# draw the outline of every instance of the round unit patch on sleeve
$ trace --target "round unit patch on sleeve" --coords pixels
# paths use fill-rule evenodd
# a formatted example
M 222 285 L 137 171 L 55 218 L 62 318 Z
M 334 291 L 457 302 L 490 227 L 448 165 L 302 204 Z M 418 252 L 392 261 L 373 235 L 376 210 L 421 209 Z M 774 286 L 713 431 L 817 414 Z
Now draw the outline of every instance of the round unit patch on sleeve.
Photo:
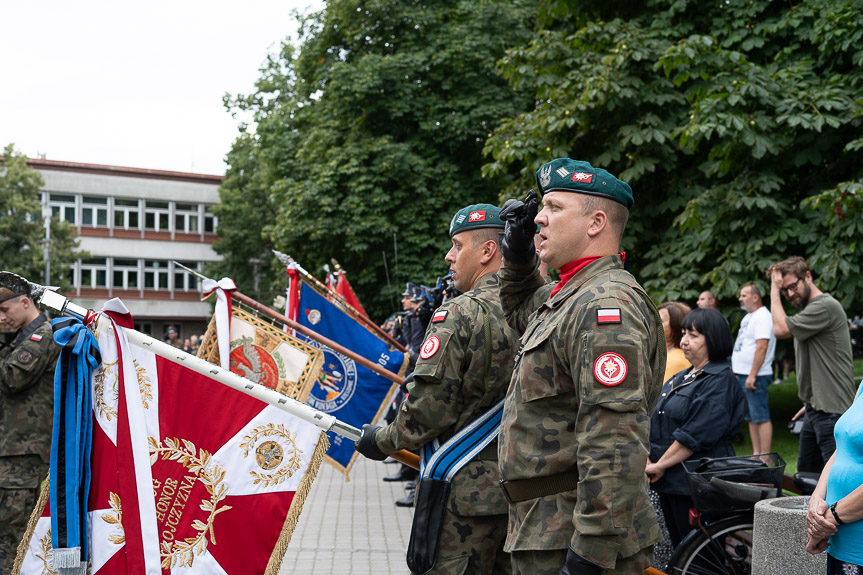
M 628 367 L 626 362 L 622 356 L 613 352 L 602 353 L 595 361 L 594 366 L 594 376 L 601 384 L 611 387 L 618 385 L 624 381 L 627 375 Z
M 33 358 L 32 353 L 25 349 L 21 349 L 17 354 L 17 358 L 20 363 L 26 365 L 32 362 Z
M 441 342 L 437 335 L 430 335 L 421 346 L 419 355 L 421 359 L 428 359 L 431 357 L 439 350 Z

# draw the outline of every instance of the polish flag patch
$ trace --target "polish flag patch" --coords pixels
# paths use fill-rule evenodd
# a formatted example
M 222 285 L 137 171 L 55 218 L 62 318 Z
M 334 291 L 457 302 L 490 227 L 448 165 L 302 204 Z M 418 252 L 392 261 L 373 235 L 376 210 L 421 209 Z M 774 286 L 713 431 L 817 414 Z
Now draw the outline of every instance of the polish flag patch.
M 441 310 L 434 313 L 432 319 L 430 320 L 434 323 L 444 321 L 449 311 L 445 310 Z
M 438 351 L 440 347 L 440 339 L 435 335 L 430 335 L 421 346 L 419 355 L 421 359 L 428 359 L 434 355 Z
M 611 308 L 607 309 L 597 309 L 597 324 L 622 324 L 620 309 L 618 308 Z
M 40 342 L 43 336 L 39 334 L 33 334 L 30 336 L 30 340 L 37 342 Z
M 594 374 L 597 381 L 603 385 L 611 387 L 617 386 L 624 381 L 627 375 L 628 369 L 627 363 L 621 355 L 613 352 L 608 352 L 601 355 L 595 360 L 594 367 Z
M 480 211 L 474 211 L 469 214 L 469 222 L 475 222 L 484 221 L 486 217 L 486 210 Z
M 571 181 L 576 182 L 591 183 L 593 178 L 593 174 L 582 172 L 575 172 L 572 176 Z

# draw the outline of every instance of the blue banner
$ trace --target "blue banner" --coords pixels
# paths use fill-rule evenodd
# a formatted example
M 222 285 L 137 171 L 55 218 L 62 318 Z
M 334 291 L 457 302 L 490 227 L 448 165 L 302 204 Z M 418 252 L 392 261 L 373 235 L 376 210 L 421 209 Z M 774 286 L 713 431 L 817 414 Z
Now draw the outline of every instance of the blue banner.
M 324 351 L 324 363 L 321 375 L 311 391 L 307 403 L 316 409 L 331 414 L 341 421 L 360 428 L 380 416 L 391 398 L 392 381 L 347 357 L 309 338 L 305 338 L 307 343 Z M 402 375 L 407 362 L 407 355 L 397 350 L 390 350 L 385 341 L 307 284 L 301 283 L 297 322 L 304 326 L 398 375 Z M 345 474 L 349 471 L 356 455 L 353 442 L 328 431 L 330 446 L 327 455 Z

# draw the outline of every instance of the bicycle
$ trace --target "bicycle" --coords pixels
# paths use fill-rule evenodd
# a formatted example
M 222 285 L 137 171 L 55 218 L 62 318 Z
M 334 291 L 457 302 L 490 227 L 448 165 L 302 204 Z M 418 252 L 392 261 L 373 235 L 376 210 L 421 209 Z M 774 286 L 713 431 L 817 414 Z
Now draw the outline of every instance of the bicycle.
M 785 463 L 777 453 L 710 459 L 684 462 L 693 495 L 694 509 L 690 509 L 690 523 L 695 527 L 674 550 L 665 571 L 669 575 L 747 575 L 751 574 L 752 550 L 752 532 L 754 520 L 754 506 L 757 501 L 782 495 L 783 487 L 799 494 L 807 484 L 804 480 L 798 485 L 784 473 Z M 813 490 L 817 477 L 813 482 L 810 477 L 809 482 Z

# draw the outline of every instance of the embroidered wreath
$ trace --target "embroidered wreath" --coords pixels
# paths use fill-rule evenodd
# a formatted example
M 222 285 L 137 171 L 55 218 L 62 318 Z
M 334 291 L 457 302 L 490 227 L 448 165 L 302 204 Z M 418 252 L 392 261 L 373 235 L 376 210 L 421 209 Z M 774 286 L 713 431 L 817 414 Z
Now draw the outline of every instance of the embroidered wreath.
M 109 384 L 116 397 L 117 391 L 118 375 L 116 369 L 110 368 L 117 366 L 117 361 L 108 363 L 104 363 L 94 372 L 95 392 L 95 401 L 100 414 L 108 421 L 117 416 L 117 412 L 114 408 L 107 404 L 104 398 L 106 391 L 106 378 L 109 374 L 113 375 L 113 381 Z
M 162 460 L 176 461 L 197 476 L 197 480 L 204 485 L 211 498 L 201 501 L 200 508 L 209 514 L 206 523 L 197 519 L 193 521 L 192 528 L 199 533 L 196 537 L 170 542 L 162 541 L 160 554 L 163 559 L 161 565 L 162 569 L 170 569 L 176 565 L 191 567 L 195 557 L 204 553 L 209 543 L 215 544 L 216 540 L 213 525 L 216 516 L 225 511 L 230 510 L 232 506 L 218 505 L 227 495 L 227 486 L 223 483 L 226 472 L 217 465 L 210 463 L 211 454 L 203 449 L 198 450 L 192 442 L 186 439 L 168 438 L 164 439 L 164 448 L 154 437 L 148 437 L 151 465 L 157 461 L 160 455 Z
M 254 428 L 250 434 L 244 437 L 240 447 L 243 451 L 243 456 L 247 457 L 259 439 L 269 437 L 278 437 L 283 439 L 286 450 L 284 461 L 279 470 L 274 473 L 262 473 L 255 471 L 249 471 L 254 484 L 263 483 L 264 487 L 280 484 L 292 476 L 294 472 L 301 468 L 301 449 L 296 446 L 296 433 L 292 436 L 287 428 L 282 424 L 277 425 L 270 423 Z

